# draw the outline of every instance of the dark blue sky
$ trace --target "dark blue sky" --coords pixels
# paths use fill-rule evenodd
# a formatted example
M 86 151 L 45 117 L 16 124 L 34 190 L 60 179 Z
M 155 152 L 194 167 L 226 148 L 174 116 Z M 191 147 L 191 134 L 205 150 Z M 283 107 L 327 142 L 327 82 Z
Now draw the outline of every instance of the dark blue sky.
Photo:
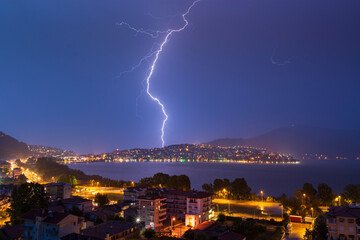
M 220 137 L 246 137 L 253 136 L 278 127 L 292 124 L 359 129 L 360 117 L 360 1 L 306 0 L 203 0 L 189 13 L 190 26 L 183 32 L 173 35 L 160 58 L 152 80 L 152 92 L 164 102 L 169 116 L 165 138 L 166 144 L 183 143 L 196 143 Z M 50 145 L 82 152 L 98 152 L 111 151 L 116 148 L 149 147 L 160 146 L 160 128 L 163 116 L 158 105 L 145 95 L 140 96 L 136 109 L 136 98 L 141 92 L 147 66 L 143 66 L 133 73 L 118 78 L 119 73 L 132 67 L 149 51 L 153 44 L 162 39 L 152 39 L 145 35 L 136 36 L 126 28 L 115 24 L 124 20 L 137 27 L 160 29 L 181 26 L 181 18 L 175 14 L 183 12 L 192 1 L 170 0 L 74 1 L 70 0 L 54 1 L 24 1 L 2 0 L 0 5 L 0 130 L 30 144 Z

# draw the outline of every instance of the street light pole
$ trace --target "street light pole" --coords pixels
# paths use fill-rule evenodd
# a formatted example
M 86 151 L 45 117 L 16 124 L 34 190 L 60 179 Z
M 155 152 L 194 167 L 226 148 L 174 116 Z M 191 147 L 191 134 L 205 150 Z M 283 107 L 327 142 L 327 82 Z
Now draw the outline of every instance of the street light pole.
M 263 201 L 263 191 L 262 190 L 260 191 L 261 195 L 261 201 Z

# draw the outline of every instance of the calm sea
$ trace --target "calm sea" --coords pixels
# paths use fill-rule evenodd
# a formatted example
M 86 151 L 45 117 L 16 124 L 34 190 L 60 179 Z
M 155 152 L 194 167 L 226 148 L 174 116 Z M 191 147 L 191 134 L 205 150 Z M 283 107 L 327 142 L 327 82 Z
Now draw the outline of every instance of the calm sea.
M 226 163 L 207 163 L 187 162 L 183 163 L 145 162 L 111 163 L 100 162 L 94 163 L 77 163 L 67 164 L 71 168 L 81 170 L 90 175 L 94 174 L 113 179 L 122 180 L 137 181 L 144 177 L 148 177 L 152 176 L 156 173 L 161 172 L 173 175 L 185 174 L 189 176 L 193 188 L 200 190 L 203 183 L 211 183 L 216 178 L 227 178 L 231 180 L 242 177 L 246 179 L 253 192 L 260 192 L 262 189 L 266 195 L 279 196 L 283 193 L 289 195 L 293 195 L 295 189 L 302 187 L 303 183 L 308 182 L 312 183 L 315 187 L 320 183 L 328 183 L 337 193 L 342 192 L 345 185 L 351 183 L 360 184 L 360 161 L 346 160 L 315 160 L 313 161 L 304 161 L 299 164 L 276 164 L 278 165 L 262 164 Z

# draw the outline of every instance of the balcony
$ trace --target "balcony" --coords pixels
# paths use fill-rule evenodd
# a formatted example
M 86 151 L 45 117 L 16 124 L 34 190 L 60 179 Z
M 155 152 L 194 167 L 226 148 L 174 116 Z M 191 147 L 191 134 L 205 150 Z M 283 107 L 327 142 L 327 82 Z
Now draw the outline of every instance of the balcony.
M 334 218 L 330 219 L 332 218 L 328 219 L 328 224 L 336 225 L 336 219 Z

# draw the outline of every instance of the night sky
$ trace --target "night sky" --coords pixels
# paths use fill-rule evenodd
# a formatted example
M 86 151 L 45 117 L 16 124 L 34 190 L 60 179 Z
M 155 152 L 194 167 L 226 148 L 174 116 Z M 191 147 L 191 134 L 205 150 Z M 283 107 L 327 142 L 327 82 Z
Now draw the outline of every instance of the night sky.
M 165 104 L 169 117 L 165 136 L 166 144 L 187 143 L 199 143 L 221 137 L 251 137 L 275 128 L 292 124 L 339 128 L 359 129 L 360 117 L 360 0 L 203 0 L 192 9 L 188 17 L 190 24 L 185 31 L 173 35 L 161 54 L 152 79 L 151 91 Z M 92 0 L 24 1 L 2 0 L 0 4 L 0 130 L 27 143 L 65 148 L 81 153 L 112 151 L 116 148 L 157 147 L 161 145 L 160 130 L 163 117 L 159 106 L 145 94 L 141 95 L 147 63 L 130 74 L 118 75 L 134 66 L 162 37 L 155 39 L 145 35 L 136 35 L 127 28 L 116 24 L 123 20 L 138 28 L 164 29 L 182 26 L 180 14 L 192 3 L 186 0 L 135 0 L 99 1 Z

